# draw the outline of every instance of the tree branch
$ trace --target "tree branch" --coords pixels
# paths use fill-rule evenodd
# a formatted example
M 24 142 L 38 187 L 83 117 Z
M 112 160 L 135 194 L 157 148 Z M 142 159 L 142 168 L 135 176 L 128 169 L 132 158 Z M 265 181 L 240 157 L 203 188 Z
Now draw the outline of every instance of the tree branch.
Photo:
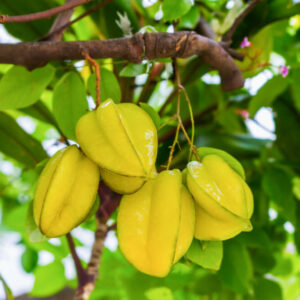
M 236 30 L 239 25 L 250 12 L 261 2 L 265 0 L 252 0 L 245 10 L 243 10 L 241 14 L 237 17 L 231 27 L 225 34 L 222 38 L 222 41 L 231 41 L 232 37 L 234 34 Z
M 95 232 L 95 239 L 92 250 L 91 257 L 86 270 L 85 271 L 86 275 L 85 280 L 82 285 L 81 283 L 76 291 L 75 300 L 84 300 L 88 299 L 93 290 L 95 286 L 95 282 L 98 276 L 98 273 L 101 255 L 103 254 L 104 243 L 107 233 L 110 229 L 106 224 L 109 218 L 119 205 L 121 197 L 122 196 L 118 194 L 109 189 L 102 181 L 99 186 L 98 194 L 101 200 L 99 209 L 96 216 L 97 224 L 97 228 Z
M 62 28 L 61 30 L 62 25 L 68 23 L 75 9 L 75 7 L 70 9 L 69 9 L 60 13 L 55 20 L 47 35 L 49 37 L 44 40 L 51 41 L 60 41 L 62 38 L 65 28 Z M 65 3 L 65 4 L 74 2 L 77 0 L 66 0 Z
M 58 27 L 54 30 L 53 30 L 39 40 L 39 41 L 43 41 L 52 40 L 51 37 L 65 30 L 76 22 L 87 16 L 96 11 L 100 9 L 106 5 L 113 1 L 114 0 L 104 0 L 103 2 L 99 3 L 79 16 L 73 20 L 68 22 L 62 23 L 60 27 L 56 26 Z
M 77 274 L 79 287 L 85 283 L 85 278 L 86 274 L 84 269 L 77 254 L 75 249 L 75 245 L 72 237 L 70 233 L 69 232 L 66 236 L 71 253 L 75 266 Z
M 74 1 L 66 3 L 60 6 L 44 11 L 25 15 L 15 16 L 10 16 L 0 15 L 0 23 L 11 23 L 28 22 L 41 19 L 49 18 L 54 15 L 58 14 L 62 12 L 78 6 L 89 2 L 93 0 L 74 0 Z
M 144 56 L 148 59 L 152 59 L 172 57 L 178 57 L 185 58 L 194 55 L 200 55 L 204 61 L 214 69 L 218 70 L 221 77 L 223 89 L 227 91 L 233 90 L 242 87 L 244 82 L 243 76 L 232 58 L 224 49 L 220 44 L 208 38 L 199 35 L 194 32 L 178 32 L 174 33 L 148 33 L 144 34 L 138 33 L 131 37 L 98 41 L 58 42 L 37 42 L 13 44 L 0 44 L 0 63 L 6 63 L 26 66 L 31 69 L 41 66 L 50 61 L 71 60 L 84 59 L 83 52 L 89 53 L 92 58 L 118 58 L 127 60 L 134 63 L 141 63 Z

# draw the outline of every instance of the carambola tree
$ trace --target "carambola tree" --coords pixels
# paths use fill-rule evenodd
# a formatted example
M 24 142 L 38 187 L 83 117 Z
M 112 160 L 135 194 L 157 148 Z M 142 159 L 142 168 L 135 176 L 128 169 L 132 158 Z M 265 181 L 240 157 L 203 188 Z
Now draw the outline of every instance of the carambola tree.
M 51 299 L 111 299 L 156 300 L 279 299 L 298 300 L 300 281 L 300 175 L 300 51 L 300 2 L 288 0 L 202 0 L 103 0 L 46 0 L 42 1 L 0 0 L 1 35 L 10 39 L 10 43 L 0 40 L 0 241 L 14 233 L 23 250 L 20 260 L 24 271 L 34 275 L 34 283 L 20 299 L 47 297 Z M 0 277 L 6 299 L 12 299 L 18 283 L 12 281 L 9 268 L 1 268 Z M 66 276 L 66 264 L 71 258 L 76 274 Z M 45 265 L 40 258 L 44 252 L 50 253 L 54 259 Z

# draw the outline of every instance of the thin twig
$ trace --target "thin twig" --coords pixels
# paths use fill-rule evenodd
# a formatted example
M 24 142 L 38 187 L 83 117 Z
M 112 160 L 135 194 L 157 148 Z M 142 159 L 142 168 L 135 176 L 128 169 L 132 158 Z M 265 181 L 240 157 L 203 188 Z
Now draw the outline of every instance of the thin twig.
M 62 12 L 81 5 L 89 2 L 93 0 L 75 0 L 72 2 L 63 4 L 63 5 L 44 11 L 25 15 L 16 16 L 12 16 L 0 15 L 0 23 L 13 23 L 28 22 L 36 20 L 49 18 L 52 16 Z
M 98 107 L 101 103 L 101 92 L 100 88 L 101 80 L 100 67 L 96 60 L 95 60 L 92 58 L 90 56 L 87 52 L 83 52 L 83 54 L 86 60 L 94 67 L 96 76 L 96 106 Z
M 106 0 L 96 5 L 79 16 L 73 20 L 65 23 L 55 30 L 54 30 L 51 32 L 50 32 L 39 40 L 40 41 L 45 41 L 50 39 L 51 37 L 52 36 L 66 29 L 83 18 L 100 9 L 106 5 L 113 1 L 114 0 Z
M 245 10 L 243 10 L 241 14 L 237 17 L 232 25 L 228 31 L 223 35 L 222 40 L 223 41 L 231 41 L 232 38 L 236 30 L 239 25 L 250 12 L 261 2 L 265 0 L 252 0 Z
M 72 237 L 70 233 L 69 232 L 66 236 L 71 253 L 75 266 L 77 274 L 79 287 L 85 284 L 86 280 L 86 272 L 83 267 L 78 256 L 76 251 L 74 242 Z
M 65 29 L 57 31 L 61 26 L 70 21 L 70 19 L 75 9 L 75 7 L 70 9 L 69 9 L 60 13 L 56 18 L 51 27 L 48 33 L 49 34 L 48 41 L 60 41 L 62 38 Z M 77 0 L 66 0 L 65 3 L 70 3 L 75 1 Z M 53 32 L 56 32 L 54 35 Z

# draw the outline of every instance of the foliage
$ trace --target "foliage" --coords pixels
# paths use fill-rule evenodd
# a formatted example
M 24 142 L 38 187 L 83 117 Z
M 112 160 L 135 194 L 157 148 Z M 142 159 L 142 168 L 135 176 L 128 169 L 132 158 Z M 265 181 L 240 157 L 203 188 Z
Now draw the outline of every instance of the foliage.
M 260 54 L 256 58 L 258 62 L 273 64 L 266 67 L 253 68 L 245 73 L 248 78 L 247 87 L 257 80 L 261 87 L 257 93 L 247 88 L 224 93 L 219 85 L 208 80 L 218 76 L 197 58 L 179 59 L 178 63 L 181 80 L 191 100 L 195 122 L 195 146 L 214 147 L 228 152 L 237 158 L 245 168 L 247 180 L 254 194 L 255 210 L 252 219 L 253 231 L 224 242 L 199 242 L 195 240 L 185 258 L 175 265 L 170 275 L 162 279 L 153 278 L 138 272 L 126 261 L 118 249 L 113 251 L 106 248 L 103 254 L 99 277 L 92 299 L 177 299 L 279 299 L 295 300 L 299 298 L 300 274 L 300 158 L 299 154 L 300 144 L 300 58 L 299 47 L 300 25 L 300 2 L 285 0 L 262 1 L 242 22 L 233 37 L 233 44 L 237 49 L 246 35 Z M 36 181 L 48 156 L 63 146 L 62 135 L 76 142 L 74 133 L 76 122 L 89 108 L 94 107 L 96 80 L 88 65 L 69 61 L 50 63 L 29 73 L 24 67 L 0 65 L 0 242 L 3 234 L 18 233 L 18 243 L 24 246 L 24 252 L 20 258 L 24 270 L 34 275 L 35 280 L 31 295 L 41 297 L 55 294 L 66 286 L 74 287 L 74 281 L 66 276 L 64 266 L 61 261 L 69 255 L 65 237 L 60 238 L 56 244 L 44 239 L 27 214 L 33 197 Z M 71 26 L 64 35 L 64 41 L 103 39 L 122 37 L 122 31 L 115 22 L 118 18 L 117 12 L 128 15 L 133 33 L 137 32 L 147 25 L 159 32 L 170 30 L 173 21 L 178 20 L 177 30 L 195 29 L 200 16 L 210 24 L 219 40 L 249 1 L 235 0 L 233 9 L 228 8 L 227 1 L 199 0 L 178 0 L 149 1 L 150 5 L 145 7 L 142 0 L 116 0 Z M 117 102 L 136 102 L 153 118 L 161 140 L 158 156 L 158 167 L 167 163 L 170 145 L 173 141 L 176 121 L 165 122 L 176 113 L 176 97 L 165 108 L 163 113 L 158 113 L 175 88 L 169 59 L 134 65 L 122 60 L 103 59 L 98 61 L 101 67 L 101 100 L 111 97 Z M 51 18 L 32 22 L 3 25 L 8 32 L 21 41 L 32 41 L 40 38 L 48 32 L 55 18 Z M 17 15 L 41 11 L 63 4 L 63 0 L 49 1 L 0 0 L 0 14 Z M 260 139 L 251 135 L 247 124 L 257 122 L 257 113 L 263 106 L 273 113 L 275 122 L 274 139 Z M 188 145 L 183 135 L 179 135 L 180 148 L 176 147 L 171 168 L 183 168 L 188 160 Z M 182 94 L 181 116 L 187 129 L 191 132 L 188 107 Z M 46 265 L 41 265 L 39 260 L 42 250 L 53 254 L 54 261 Z M 275 65 L 279 62 L 290 66 L 290 74 L 284 79 Z M 93 1 L 76 9 L 75 15 L 79 15 L 94 5 Z M 5 290 L 10 295 L 9 283 L 4 281 L 7 270 L 1 270 L 0 280 L 4 282 Z M 94 218 L 81 225 L 88 231 L 94 230 Z M 83 237 L 75 242 L 77 246 L 85 244 Z M 250 118 L 246 116 L 241 112 L 250 112 Z

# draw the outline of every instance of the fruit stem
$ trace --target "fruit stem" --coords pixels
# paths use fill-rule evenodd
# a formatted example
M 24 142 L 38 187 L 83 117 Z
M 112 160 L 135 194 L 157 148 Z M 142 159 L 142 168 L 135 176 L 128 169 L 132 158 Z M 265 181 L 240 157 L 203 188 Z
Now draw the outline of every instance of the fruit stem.
M 177 126 L 175 136 L 170 152 L 168 160 L 167 169 L 168 170 L 171 164 L 171 163 L 175 149 L 176 143 L 180 147 L 178 139 L 179 137 L 179 133 L 180 129 L 181 129 L 186 139 L 190 146 L 189 156 L 189 160 L 191 160 L 192 152 L 200 163 L 200 158 L 197 152 L 197 150 L 194 144 L 195 128 L 194 124 L 194 120 L 191 102 L 187 92 L 181 83 L 177 62 L 175 57 L 173 60 L 173 66 L 176 80 L 177 90 L 177 110 L 175 115 L 169 119 L 166 123 L 172 120 L 177 119 Z M 180 115 L 180 100 L 181 102 L 180 93 L 183 92 L 189 109 L 191 123 L 192 133 L 190 138 L 185 128 Z
M 97 61 L 90 57 L 90 55 L 86 52 L 85 51 L 82 53 L 86 60 L 94 67 L 96 76 L 96 107 L 98 107 L 101 103 L 101 91 L 100 87 L 101 79 L 100 66 L 97 62 Z

